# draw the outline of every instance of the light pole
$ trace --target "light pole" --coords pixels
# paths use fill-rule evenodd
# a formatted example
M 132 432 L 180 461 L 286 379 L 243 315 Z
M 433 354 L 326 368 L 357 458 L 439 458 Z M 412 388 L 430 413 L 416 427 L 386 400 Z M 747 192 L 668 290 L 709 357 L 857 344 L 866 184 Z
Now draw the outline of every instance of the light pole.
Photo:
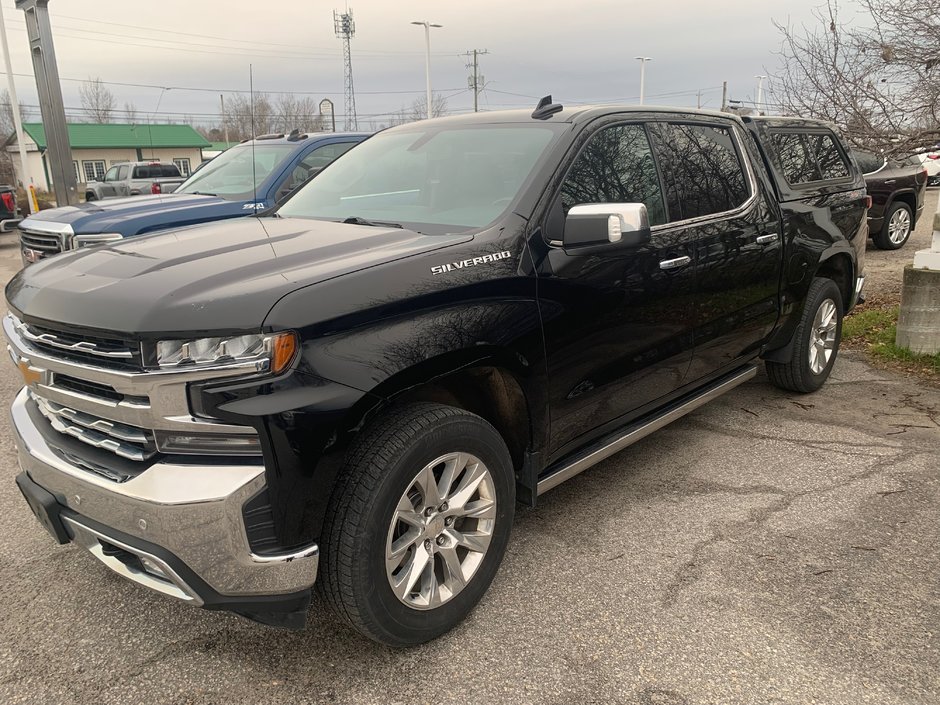
M 758 80 L 756 107 L 759 114 L 761 112 L 761 108 L 763 96 L 763 81 L 768 77 L 765 75 L 757 75 L 755 76 Z
M 640 77 L 639 104 L 642 105 L 644 102 L 645 74 L 645 64 L 653 59 L 650 57 L 639 56 L 635 59 L 641 62 Z
M 414 21 L 410 23 L 416 25 L 420 25 L 425 28 L 426 48 L 426 94 L 427 106 L 426 115 L 429 120 L 432 116 L 432 97 L 430 71 L 430 28 L 441 28 L 443 25 L 431 23 L 427 21 Z

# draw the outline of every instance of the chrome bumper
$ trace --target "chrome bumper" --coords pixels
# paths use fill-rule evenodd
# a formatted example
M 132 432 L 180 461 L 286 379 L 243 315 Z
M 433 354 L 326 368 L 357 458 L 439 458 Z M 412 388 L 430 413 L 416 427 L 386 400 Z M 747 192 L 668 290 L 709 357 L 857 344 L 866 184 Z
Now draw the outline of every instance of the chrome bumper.
M 291 554 L 257 556 L 248 545 L 242 512 L 243 504 L 265 487 L 264 465 L 180 464 L 157 462 L 136 477 L 119 484 L 75 466 L 51 449 L 30 415 L 28 390 L 23 388 L 12 405 L 12 423 L 20 465 L 33 481 L 55 496 L 60 504 L 79 516 L 65 519 L 71 538 L 112 569 L 137 583 L 195 604 L 206 602 L 201 582 L 223 597 L 242 597 L 282 595 L 307 590 L 316 580 L 319 548 L 314 544 Z M 139 558 L 154 559 L 155 571 L 134 570 L 108 555 L 102 542 L 130 552 Z M 162 548 L 184 564 L 187 571 L 174 569 L 174 561 L 165 561 L 134 546 L 135 540 Z M 189 582 L 184 576 L 190 571 L 200 580 Z M 90 520 L 97 528 L 82 523 L 82 516 Z

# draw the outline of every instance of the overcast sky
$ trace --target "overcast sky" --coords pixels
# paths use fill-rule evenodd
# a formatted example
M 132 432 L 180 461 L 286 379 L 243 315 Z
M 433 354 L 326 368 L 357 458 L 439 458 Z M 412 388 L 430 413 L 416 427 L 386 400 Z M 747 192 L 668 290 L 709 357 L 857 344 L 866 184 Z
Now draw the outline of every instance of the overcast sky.
M 646 103 L 694 106 L 700 89 L 705 107 L 719 107 L 722 81 L 728 80 L 732 99 L 754 100 L 757 75 L 775 70 L 780 38 L 771 21 L 806 23 L 820 0 L 663 0 L 659 2 L 542 0 L 454 2 L 443 0 L 356 0 L 351 4 L 357 28 L 352 47 L 357 109 L 363 123 L 409 104 L 424 92 L 424 29 L 408 23 L 426 19 L 444 26 L 432 31 L 432 81 L 434 89 L 448 96 L 448 108 L 459 112 L 473 107 L 464 53 L 473 48 L 490 50 L 479 62 L 487 84 L 480 108 L 527 107 L 548 92 L 563 103 L 635 102 L 639 92 L 638 54 L 652 57 L 646 73 Z M 311 0 L 284 0 L 270 3 L 211 0 L 50 0 L 49 5 L 60 75 L 64 79 L 99 77 L 105 82 L 163 85 L 173 90 L 109 84 L 120 106 L 131 101 L 142 115 L 153 112 L 156 120 L 191 114 L 199 121 L 218 122 L 219 91 L 248 90 L 248 64 L 253 64 L 255 91 L 308 93 L 333 99 L 340 114 L 343 100 L 342 42 L 334 36 L 332 10 L 343 5 Z M 36 105 L 36 90 L 30 61 L 23 14 L 11 0 L 2 0 L 20 102 Z M 62 80 L 67 113 L 77 113 L 79 81 Z

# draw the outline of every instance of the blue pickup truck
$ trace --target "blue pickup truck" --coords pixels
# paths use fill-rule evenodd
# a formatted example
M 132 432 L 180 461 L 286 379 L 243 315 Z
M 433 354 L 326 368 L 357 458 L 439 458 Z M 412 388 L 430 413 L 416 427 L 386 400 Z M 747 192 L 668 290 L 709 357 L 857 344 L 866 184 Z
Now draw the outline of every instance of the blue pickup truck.
M 23 220 L 19 225 L 23 264 L 30 264 L 63 251 L 157 231 L 254 214 L 280 202 L 325 166 L 368 136 L 360 133 L 316 133 L 307 135 L 295 131 L 288 135 L 265 135 L 232 147 L 201 167 L 172 194 L 103 200 L 42 211 Z

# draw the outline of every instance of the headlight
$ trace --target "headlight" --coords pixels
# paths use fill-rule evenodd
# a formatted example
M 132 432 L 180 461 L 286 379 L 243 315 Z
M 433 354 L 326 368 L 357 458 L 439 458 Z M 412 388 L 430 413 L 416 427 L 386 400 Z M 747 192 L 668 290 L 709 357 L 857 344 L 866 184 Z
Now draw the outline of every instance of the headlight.
M 122 240 L 124 236 L 119 233 L 97 233 L 93 234 L 80 234 L 75 236 L 73 241 L 76 248 Z
M 157 342 L 156 351 L 157 363 L 161 368 L 173 368 L 194 365 L 205 365 L 256 361 L 260 363 L 259 370 L 271 370 L 276 374 L 285 370 L 293 360 L 297 349 L 297 339 L 293 331 L 275 334 L 252 334 L 240 336 L 161 341 Z

